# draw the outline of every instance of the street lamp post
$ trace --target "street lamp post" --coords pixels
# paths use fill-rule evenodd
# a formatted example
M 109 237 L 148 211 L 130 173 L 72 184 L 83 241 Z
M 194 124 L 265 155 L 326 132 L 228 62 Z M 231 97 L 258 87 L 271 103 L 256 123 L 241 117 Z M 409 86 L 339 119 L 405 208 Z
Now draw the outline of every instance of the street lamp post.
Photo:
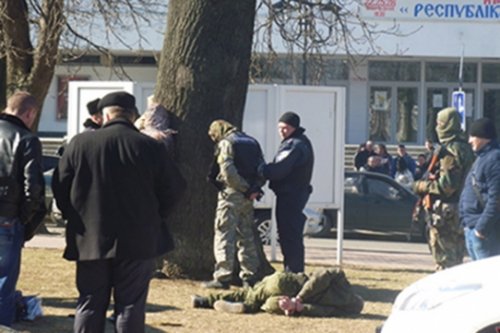
M 317 0 L 313 2 L 306 0 L 281 0 L 272 4 L 273 16 L 273 20 L 278 26 L 280 35 L 285 41 L 298 46 L 302 51 L 302 84 L 307 85 L 308 67 L 308 57 L 311 50 L 324 46 L 333 34 L 333 22 L 340 9 L 332 0 Z

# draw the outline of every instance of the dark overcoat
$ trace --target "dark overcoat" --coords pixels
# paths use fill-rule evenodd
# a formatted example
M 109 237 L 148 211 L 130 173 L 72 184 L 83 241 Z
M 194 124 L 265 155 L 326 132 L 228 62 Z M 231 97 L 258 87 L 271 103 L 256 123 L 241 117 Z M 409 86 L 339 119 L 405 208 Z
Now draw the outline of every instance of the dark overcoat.
M 69 143 L 54 174 L 52 185 L 56 201 L 67 221 L 65 258 L 69 260 L 91 260 L 115 258 L 124 259 L 146 259 L 156 257 L 167 252 L 173 248 L 173 242 L 167 227 L 166 218 L 172 206 L 184 188 L 185 182 L 161 143 L 139 132 L 131 123 L 124 119 L 116 119 L 107 123 L 102 129 L 77 135 Z

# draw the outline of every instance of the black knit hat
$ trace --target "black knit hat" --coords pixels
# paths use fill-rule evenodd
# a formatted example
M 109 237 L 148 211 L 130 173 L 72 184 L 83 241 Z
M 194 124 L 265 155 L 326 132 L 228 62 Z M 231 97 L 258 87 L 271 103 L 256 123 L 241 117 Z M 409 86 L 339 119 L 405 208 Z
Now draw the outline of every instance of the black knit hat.
M 106 95 L 100 100 L 98 104 L 98 108 L 101 112 L 103 108 L 110 106 L 118 106 L 127 109 L 132 109 L 136 108 L 135 102 L 136 101 L 134 96 L 124 91 L 119 91 L 117 92 L 110 93 Z
M 295 128 L 298 128 L 300 125 L 300 118 L 296 113 L 292 112 L 286 112 L 279 118 L 279 122 L 282 122 L 287 124 Z
M 98 108 L 98 104 L 100 100 L 98 97 L 97 99 L 93 100 L 89 102 L 88 102 L 86 106 L 87 106 L 88 112 L 90 115 L 94 115 L 100 112 L 100 111 Z
M 496 139 L 497 136 L 495 126 L 493 122 L 488 118 L 482 118 L 473 122 L 470 129 L 469 135 L 472 136 L 480 138 L 489 139 Z

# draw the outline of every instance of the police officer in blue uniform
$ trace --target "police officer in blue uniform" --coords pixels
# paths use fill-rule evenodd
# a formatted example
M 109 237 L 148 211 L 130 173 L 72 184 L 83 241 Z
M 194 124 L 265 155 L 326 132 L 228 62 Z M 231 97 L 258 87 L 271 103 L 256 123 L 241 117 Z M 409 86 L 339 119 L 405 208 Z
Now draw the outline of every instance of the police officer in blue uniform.
M 295 112 L 286 112 L 279 118 L 278 129 L 282 141 L 273 162 L 262 166 L 261 171 L 264 177 L 270 180 L 270 188 L 276 193 L 276 215 L 279 239 L 284 261 L 285 270 L 296 273 L 304 271 L 304 254 L 303 231 L 306 218 L 303 211 L 312 191 L 311 180 L 314 161 L 313 149 L 310 140 L 304 135 L 305 129 L 300 126 L 300 118 Z

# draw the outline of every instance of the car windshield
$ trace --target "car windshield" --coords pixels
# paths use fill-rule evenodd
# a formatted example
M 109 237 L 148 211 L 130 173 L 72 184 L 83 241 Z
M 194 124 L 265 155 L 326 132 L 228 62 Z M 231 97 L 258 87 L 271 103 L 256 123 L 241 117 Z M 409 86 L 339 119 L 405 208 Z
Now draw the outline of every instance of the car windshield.
M 377 195 L 389 200 L 397 200 L 401 198 L 400 191 L 392 186 L 388 183 L 384 181 L 377 179 L 367 179 L 367 193 L 374 195 Z
M 360 193 L 359 187 L 359 183 L 360 183 L 359 177 L 346 177 L 344 181 L 344 189 L 345 193 L 350 193 L 355 194 Z

